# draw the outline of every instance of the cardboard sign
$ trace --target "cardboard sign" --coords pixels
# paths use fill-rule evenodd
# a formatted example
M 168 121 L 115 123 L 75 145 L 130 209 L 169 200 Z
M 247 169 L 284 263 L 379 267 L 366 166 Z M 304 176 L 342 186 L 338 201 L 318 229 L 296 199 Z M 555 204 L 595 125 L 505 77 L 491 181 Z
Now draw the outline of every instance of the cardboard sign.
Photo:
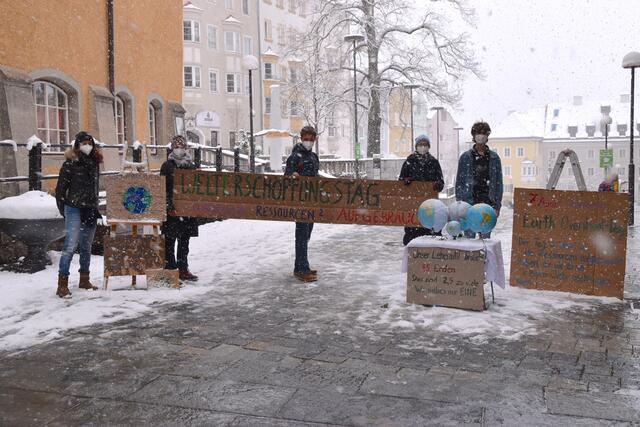
M 120 222 L 153 222 L 166 220 L 166 200 L 165 177 L 148 174 L 133 173 L 111 176 L 105 176 L 103 180 L 107 191 L 107 217 L 109 221 Z
M 547 190 L 515 188 L 510 285 L 519 287 L 623 298 L 625 269 L 628 219 L 628 195 L 618 193 Z
M 434 305 L 476 310 L 484 310 L 484 269 L 485 255 L 483 251 L 471 251 L 434 247 L 417 248 L 409 248 L 407 280 L 407 303 Z
M 114 276 L 143 275 L 148 269 L 162 269 L 165 263 L 164 244 L 164 236 L 120 235 L 113 236 L 105 236 L 104 247 L 104 277 Z
M 417 209 L 424 200 L 438 197 L 437 192 L 432 189 L 432 183 L 414 182 L 407 186 L 399 181 L 385 181 L 300 177 L 296 179 L 286 176 L 239 173 L 222 173 L 210 171 L 176 170 L 174 180 L 174 190 L 173 201 L 178 215 L 183 216 L 332 223 L 404 226 L 420 226 L 417 216 Z

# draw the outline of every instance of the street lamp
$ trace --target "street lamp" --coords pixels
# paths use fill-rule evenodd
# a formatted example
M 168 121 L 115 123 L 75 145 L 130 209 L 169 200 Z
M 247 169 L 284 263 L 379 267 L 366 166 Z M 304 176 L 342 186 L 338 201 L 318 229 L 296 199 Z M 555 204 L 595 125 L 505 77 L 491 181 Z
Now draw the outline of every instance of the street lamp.
M 608 150 L 608 132 L 609 126 L 612 122 L 612 119 L 609 114 L 611 110 L 611 106 L 601 106 L 602 119 L 601 120 L 601 130 L 602 128 L 604 133 L 605 139 L 605 150 Z M 604 178 L 607 179 L 609 172 L 609 167 L 605 165 L 604 172 Z
M 410 90 L 410 95 L 411 125 L 411 143 L 413 146 L 414 142 L 414 124 L 413 103 L 413 90 L 416 89 L 420 88 L 421 86 L 417 84 L 407 84 L 403 87 Z
M 631 69 L 631 81 L 630 104 L 630 162 L 628 167 L 629 181 L 629 225 L 634 225 L 634 210 L 635 188 L 635 172 L 633 160 L 634 158 L 634 127 L 635 123 L 634 112 L 634 102 L 635 68 L 640 67 L 640 52 L 631 52 L 624 56 L 622 63 L 622 67 Z
M 440 111 L 445 109 L 443 108 L 445 107 L 438 106 L 436 107 L 432 107 L 431 110 L 435 110 L 437 115 L 436 118 L 436 157 L 439 161 L 440 160 L 439 153 L 439 144 L 440 140 L 439 129 L 439 119 Z
M 360 151 L 358 140 L 358 132 L 357 109 L 357 78 L 356 55 L 356 43 L 364 41 L 364 36 L 357 34 L 352 34 L 344 36 L 344 42 L 352 42 L 353 46 L 353 71 L 354 73 L 353 77 L 354 81 L 353 80 L 354 88 L 353 86 L 354 94 L 354 148 L 355 166 L 355 170 L 356 178 L 359 178 L 359 167 L 358 162 Z
M 249 140 L 250 146 L 250 172 L 255 174 L 255 152 L 254 139 L 253 116 L 254 115 L 253 108 L 252 81 L 252 71 L 259 69 L 259 64 L 258 60 L 255 56 L 251 55 L 246 55 L 243 59 L 243 67 L 249 71 L 249 105 L 250 127 L 250 136 Z

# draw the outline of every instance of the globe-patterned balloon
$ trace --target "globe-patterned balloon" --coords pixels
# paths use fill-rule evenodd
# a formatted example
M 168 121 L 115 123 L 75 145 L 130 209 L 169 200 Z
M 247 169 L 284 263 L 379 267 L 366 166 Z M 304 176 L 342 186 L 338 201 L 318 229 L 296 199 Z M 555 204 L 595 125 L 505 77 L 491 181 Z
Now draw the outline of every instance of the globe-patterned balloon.
M 460 224 L 463 230 L 469 230 L 468 225 L 466 220 L 466 216 L 468 209 L 472 206 L 468 203 L 463 201 L 457 201 L 449 205 L 449 219 L 453 221 L 458 221 Z
M 437 199 L 428 199 L 422 203 L 418 209 L 418 218 L 423 227 L 431 229 L 437 232 L 441 230 L 448 220 L 448 209 L 444 203 Z
M 123 199 L 123 204 L 125 209 L 129 212 L 135 214 L 141 214 L 147 210 L 151 206 L 152 198 L 151 194 L 146 188 L 142 187 L 129 187 L 124 194 Z
M 451 221 L 447 222 L 442 232 L 446 237 L 454 238 L 454 239 L 458 237 L 463 234 L 463 231 L 461 225 L 458 221 L 452 220 L 454 221 Z
M 481 203 L 473 206 L 467 211 L 466 219 L 469 229 L 477 233 L 488 233 L 492 231 L 496 224 L 497 220 L 497 216 L 495 210 L 488 204 Z

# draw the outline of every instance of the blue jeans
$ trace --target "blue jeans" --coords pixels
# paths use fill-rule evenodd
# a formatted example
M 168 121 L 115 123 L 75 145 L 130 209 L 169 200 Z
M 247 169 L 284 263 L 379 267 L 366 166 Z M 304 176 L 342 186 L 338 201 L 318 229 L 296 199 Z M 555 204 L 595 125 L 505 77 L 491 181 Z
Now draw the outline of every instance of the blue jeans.
M 308 244 L 314 224 L 310 223 L 296 222 L 295 237 L 295 257 L 294 272 L 302 273 L 307 272 L 310 270 L 308 259 Z
M 89 272 L 91 253 L 91 248 L 96 229 L 96 225 L 90 226 L 81 225 L 81 213 L 80 209 L 65 205 L 64 209 L 65 223 L 65 241 L 59 264 L 59 275 L 64 276 L 69 276 L 69 268 L 73 255 L 79 246 L 80 255 L 80 272 Z

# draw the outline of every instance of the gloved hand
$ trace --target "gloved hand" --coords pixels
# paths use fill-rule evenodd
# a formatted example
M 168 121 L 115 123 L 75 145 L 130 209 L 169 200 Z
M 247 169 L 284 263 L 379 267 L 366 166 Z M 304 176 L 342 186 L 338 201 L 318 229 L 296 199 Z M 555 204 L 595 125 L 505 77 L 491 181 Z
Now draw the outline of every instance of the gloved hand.
M 405 185 L 410 185 L 412 181 L 413 180 L 409 177 L 405 177 L 403 181 Z
M 177 216 L 176 210 L 174 209 L 172 209 L 168 211 L 168 215 L 173 217 Z

